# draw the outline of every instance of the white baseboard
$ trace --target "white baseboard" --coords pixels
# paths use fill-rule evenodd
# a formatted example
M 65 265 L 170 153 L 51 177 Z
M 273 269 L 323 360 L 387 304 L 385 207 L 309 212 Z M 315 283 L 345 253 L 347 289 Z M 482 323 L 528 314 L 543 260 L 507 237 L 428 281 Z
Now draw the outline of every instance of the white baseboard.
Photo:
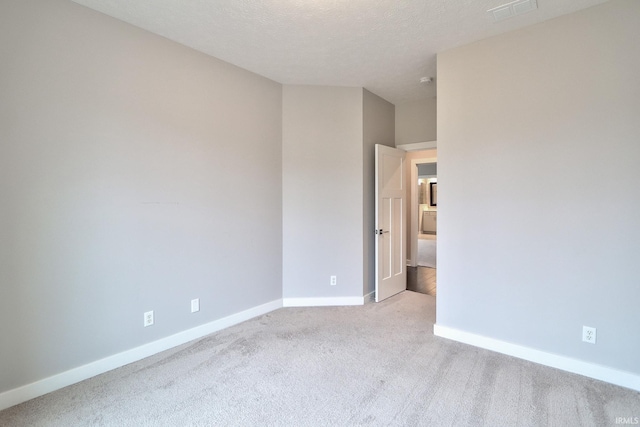
M 283 307 L 305 307 L 328 306 L 349 306 L 364 305 L 364 297 L 321 297 L 317 298 L 283 298 Z
M 282 307 L 282 300 L 274 300 L 274 301 L 255 307 L 167 337 L 87 364 L 6 392 L 0 393 L 0 411 L 18 404 L 92 377 L 137 361 L 177 346 L 237 324 L 250 319 L 273 311 Z
M 436 324 L 434 328 L 434 335 L 504 354 L 533 362 L 617 385 L 638 391 L 640 391 L 640 376 L 629 372 L 587 362 L 518 345 Z

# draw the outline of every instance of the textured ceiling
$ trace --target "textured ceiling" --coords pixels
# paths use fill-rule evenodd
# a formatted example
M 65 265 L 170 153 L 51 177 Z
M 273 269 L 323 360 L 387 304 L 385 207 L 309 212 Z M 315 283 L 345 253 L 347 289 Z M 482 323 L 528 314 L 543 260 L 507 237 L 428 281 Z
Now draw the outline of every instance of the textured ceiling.
M 538 10 L 493 24 L 486 11 L 510 0 L 191 0 L 72 0 L 79 3 L 284 84 L 302 84 L 364 87 L 393 103 L 398 103 L 435 96 L 436 83 L 428 86 L 418 82 L 422 76 L 436 77 L 436 54 L 445 50 L 602 3 L 608 0 L 537 0 Z

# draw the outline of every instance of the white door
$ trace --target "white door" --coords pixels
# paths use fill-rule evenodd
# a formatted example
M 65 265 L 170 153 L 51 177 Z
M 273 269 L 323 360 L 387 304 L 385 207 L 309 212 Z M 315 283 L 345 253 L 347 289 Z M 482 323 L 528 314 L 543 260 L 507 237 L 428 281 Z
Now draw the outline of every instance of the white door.
M 405 239 L 406 233 L 405 210 L 406 195 L 405 168 L 405 151 L 381 145 L 375 145 L 375 170 L 376 240 L 375 248 L 376 254 L 376 267 L 375 300 L 379 302 L 406 289 L 406 244 Z

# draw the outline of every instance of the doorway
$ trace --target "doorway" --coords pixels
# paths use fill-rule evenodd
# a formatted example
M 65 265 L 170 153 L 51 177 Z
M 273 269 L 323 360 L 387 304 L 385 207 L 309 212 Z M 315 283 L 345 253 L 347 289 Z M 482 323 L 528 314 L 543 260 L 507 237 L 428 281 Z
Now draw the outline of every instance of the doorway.
M 407 271 L 407 289 L 429 295 L 436 296 L 437 285 L 436 276 L 437 228 L 437 159 L 435 150 L 412 153 L 415 158 L 411 159 L 411 176 L 409 180 L 411 187 L 410 205 L 409 209 L 411 214 L 409 240 L 411 248 Z

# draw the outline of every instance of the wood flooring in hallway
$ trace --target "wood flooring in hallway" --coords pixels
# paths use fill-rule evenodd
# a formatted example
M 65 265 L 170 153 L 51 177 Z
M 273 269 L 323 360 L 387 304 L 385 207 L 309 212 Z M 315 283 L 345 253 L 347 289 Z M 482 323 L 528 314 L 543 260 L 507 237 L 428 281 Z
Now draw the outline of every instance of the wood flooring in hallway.
M 407 290 L 413 291 L 433 296 L 436 296 L 436 269 L 427 267 L 417 266 L 419 267 L 407 267 Z

